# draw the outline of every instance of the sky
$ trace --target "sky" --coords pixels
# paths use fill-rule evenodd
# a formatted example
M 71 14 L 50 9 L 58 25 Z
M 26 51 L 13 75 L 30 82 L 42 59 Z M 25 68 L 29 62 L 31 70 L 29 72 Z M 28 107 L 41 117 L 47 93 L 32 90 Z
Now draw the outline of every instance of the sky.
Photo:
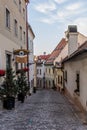
M 65 32 L 68 28 L 68 25 L 77 25 L 77 28 L 79 32 L 87 36 L 87 0 L 30 0 L 30 2 L 28 6 L 28 21 L 32 28 L 35 35 L 34 44 L 34 54 L 37 55 L 41 55 L 45 52 L 47 53 L 45 54 L 50 54 L 58 44 L 63 37 L 65 37 Z

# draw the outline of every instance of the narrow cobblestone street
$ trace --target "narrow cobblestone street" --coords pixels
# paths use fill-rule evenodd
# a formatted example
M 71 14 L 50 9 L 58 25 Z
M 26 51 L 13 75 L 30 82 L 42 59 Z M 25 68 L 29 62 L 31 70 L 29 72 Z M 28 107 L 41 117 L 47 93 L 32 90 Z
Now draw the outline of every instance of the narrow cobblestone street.
M 24 103 L 23 104 L 17 101 L 15 109 L 11 110 L 0 110 L 0 130 L 87 130 L 87 126 L 82 124 L 81 119 L 80 120 L 78 116 L 76 116 L 76 112 L 75 109 L 69 101 L 62 95 L 56 91 L 50 90 L 39 90 L 35 93 L 37 94 L 32 94 L 32 96 L 28 96 Z

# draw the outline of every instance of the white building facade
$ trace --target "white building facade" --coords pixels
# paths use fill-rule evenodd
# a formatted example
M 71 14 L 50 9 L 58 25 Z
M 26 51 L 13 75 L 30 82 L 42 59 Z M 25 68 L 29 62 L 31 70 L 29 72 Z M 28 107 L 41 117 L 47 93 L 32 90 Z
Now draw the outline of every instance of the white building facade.
M 87 83 L 87 79 L 86 81 L 87 73 L 87 49 L 86 51 L 87 45 L 87 37 L 86 37 L 78 32 L 77 31 L 73 32 L 72 31 L 68 31 L 68 55 L 66 59 L 65 58 L 63 62 L 64 72 L 64 85 L 66 94 L 80 107 L 82 108 L 80 109 L 85 109 L 86 111 L 87 107 L 87 85 L 86 87 Z M 74 26 L 70 27 L 73 28 L 73 27 Z
M 47 55 L 46 54 L 38 56 L 37 67 L 37 87 L 41 88 L 45 88 L 46 86 L 46 68 L 45 63 L 47 59 L 48 59 L 50 55 L 49 54 Z
M 30 93 L 32 93 L 34 84 L 34 45 L 33 41 L 35 37 L 34 33 L 30 25 L 28 25 L 28 42 L 29 52 L 30 50 L 29 55 L 29 61 L 28 59 L 29 64 L 28 62 L 29 68 L 29 81 L 30 89 Z
M 79 55 L 70 59 L 70 60 L 65 63 L 64 68 L 65 72 L 67 72 L 67 77 L 65 81 L 65 84 L 66 92 L 68 95 L 69 96 L 72 98 L 77 105 L 82 108 L 83 107 L 86 111 L 87 107 L 87 78 L 86 80 L 87 74 L 87 51 Z
M 15 71 L 18 68 L 20 68 L 20 64 L 19 66 L 15 61 L 15 58 L 13 54 L 13 51 L 21 48 L 26 49 L 27 46 L 25 45 L 27 44 L 26 41 L 26 18 L 27 20 L 26 15 L 26 5 L 28 2 L 28 0 L 8 0 L 8 2 L 5 0 L 0 0 L 0 69 L 6 70 L 7 67 L 12 67 Z
M 37 87 L 40 88 L 44 88 L 45 86 L 44 87 L 45 83 L 44 85 L 45 80 L 44 82 L 45 78 L 45 70 L 44 61 L 42 62 L 38 62 L 37 65 Z

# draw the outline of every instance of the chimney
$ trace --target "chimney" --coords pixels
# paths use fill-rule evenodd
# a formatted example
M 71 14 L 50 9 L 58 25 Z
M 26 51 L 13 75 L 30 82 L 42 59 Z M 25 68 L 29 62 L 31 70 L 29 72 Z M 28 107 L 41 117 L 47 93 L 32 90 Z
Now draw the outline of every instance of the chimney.
M 69 25 L 68 28 L 68 32 L 67 30 L 66 35 L 68 39 L 68 56 L 69 56 L 78 49 L 78 37 L 77 26 L 75 25 Z
M 43 52 L 43 55 L 46 55 L 46 52 Z
M 65 31 L 65 40 L 68 41 L 68 31 Z

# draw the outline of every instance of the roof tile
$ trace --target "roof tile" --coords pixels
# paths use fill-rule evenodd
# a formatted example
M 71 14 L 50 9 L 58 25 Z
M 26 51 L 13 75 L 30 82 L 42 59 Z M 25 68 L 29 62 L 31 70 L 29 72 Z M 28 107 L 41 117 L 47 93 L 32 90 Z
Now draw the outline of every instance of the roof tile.
M 58 44 L 55 49 L 54 49 L 50 55 L 50 56 L 46 62 L 47 63 L 53 63 L 53 62 L 58 55 L 59 55 L 61 51 L 65 46 L 67 44 L 67 40 L 66 42 L 65 38 L 62 38 L 62 39 Z

